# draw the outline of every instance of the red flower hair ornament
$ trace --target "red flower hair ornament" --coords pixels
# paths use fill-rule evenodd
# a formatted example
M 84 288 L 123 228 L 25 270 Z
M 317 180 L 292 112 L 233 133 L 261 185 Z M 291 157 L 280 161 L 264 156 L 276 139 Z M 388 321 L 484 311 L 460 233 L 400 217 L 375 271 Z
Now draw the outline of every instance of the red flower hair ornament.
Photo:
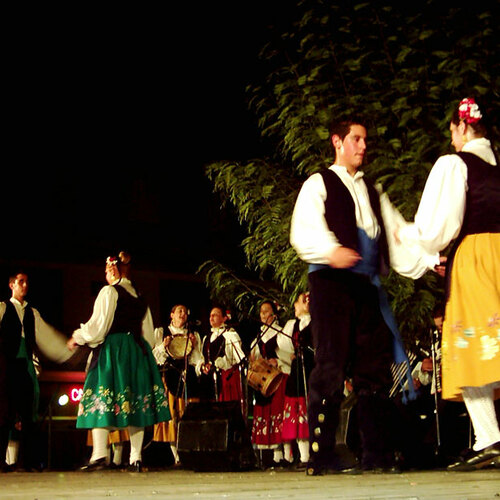
M 465 98 L 460 102 L 459 109 L 459 116 L 460 120 L 464 120 L 468 124 L 474 124 L 478 122 L 482 117 L 479 107 L 473 98 Z

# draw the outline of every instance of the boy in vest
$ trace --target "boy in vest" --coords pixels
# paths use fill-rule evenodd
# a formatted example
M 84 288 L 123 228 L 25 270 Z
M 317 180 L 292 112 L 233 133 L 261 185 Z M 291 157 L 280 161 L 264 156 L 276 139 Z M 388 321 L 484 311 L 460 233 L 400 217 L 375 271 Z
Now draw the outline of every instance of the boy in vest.
M 309 263 L 310 306 L 315 363 L 309 379 L 309 404 L 308 408 L 310 459 L 306 472 L 308 476 L 353 469 L 335 455 L 335 437 L 346 378 L 351 378 L 357 399 L 358 426 L 360 437 L 360 465 L 354 468 L 354 472 L 367 471 L 396 472 L 390 429 L 391 403 L 388 396 L 391 380 L 390 366 L 392 362 L 407 362 L 400 335 L 379 278 L 380 274 L 386 274 L 390 265 L 407 276 L 417 272 L 438 256 L 421 256 L 417 260 L 397 246 L 393 234 L 397 226 L 406 222 L 390 203 L 386 195 L 382 194 L 366 178 L 361 170 L 366 151 L 367 130 L 358 120 L 351 120 L 333 124 L 329 134 L 335 154 L 335 163 L 327 169 L 309 177 L 300 190 L 292 217 L 290 241 L 301 259 Z
M 21 424 L 21 447 L 25 471 L 40 470 L 40 461 L 36 454 L 36 424 L 38 407 L 39 387 L 32 356 L 39 350 L 51 360 L 61 363 L 67 360 L 72 355 L 66 346 L 66 337 L 44 322 L 37 310 L 28 305 L 26 298 L 28 291 L 28 276 L 20 271 L 9 278 L 9 286 L 12 292 L 10 300 L 0 303 L 0 472 L 8 472 L 13 469 L 4 462 L 10 433 L 17 419 Z

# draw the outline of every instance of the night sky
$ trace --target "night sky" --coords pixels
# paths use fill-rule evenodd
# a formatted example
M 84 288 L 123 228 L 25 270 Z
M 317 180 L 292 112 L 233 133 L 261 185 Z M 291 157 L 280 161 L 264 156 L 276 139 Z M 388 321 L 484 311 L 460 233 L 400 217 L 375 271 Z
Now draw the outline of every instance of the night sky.
M 34 12 L 16 19 L 10 46 L 9 98 L 11 110 L 6 138 L 8 154 L 4 166 L 1 198 L 4 233 L 11 236 L 0 252 L 3 259 L 18 258 L 100 262 L 107 253 L 127 247 L 141 264 L 191 273 L 207 258 L 236 260 L 240 257 L 233 247 L 241 235 L 231 213 L 219 211 L 219 202 L 202 170 L 212 160 L 253 158 L 264 153 L 254 118 L 247 109 L 244 87 L 259 78 L 258 52 L 267 39 L 267 28 L 279 15 L 279 3 L 225 1 L 146 10 L 106 12 L 72 9 L 61 12 Z

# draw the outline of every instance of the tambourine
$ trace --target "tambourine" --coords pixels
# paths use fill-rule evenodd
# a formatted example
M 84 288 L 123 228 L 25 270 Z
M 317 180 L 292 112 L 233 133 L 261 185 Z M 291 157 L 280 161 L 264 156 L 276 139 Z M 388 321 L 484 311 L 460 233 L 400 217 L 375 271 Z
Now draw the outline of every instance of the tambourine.
M 193 348 L 192 342 L 188 335 L 174 335 L 166 348 L 167 353 L 174 359 L 181 359 L 190 354 Z

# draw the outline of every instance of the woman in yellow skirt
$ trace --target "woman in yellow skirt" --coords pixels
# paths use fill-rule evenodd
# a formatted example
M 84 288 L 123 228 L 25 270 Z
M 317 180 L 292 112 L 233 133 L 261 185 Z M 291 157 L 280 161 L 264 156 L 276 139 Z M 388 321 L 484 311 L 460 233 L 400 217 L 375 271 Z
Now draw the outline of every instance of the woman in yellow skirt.
M 201 365 L 203 358 L 201 352 L 201 341 L 199 333 L 192 330 L 189 321 L 189 313 L 187 307 L 181 304 L 177 304 L 172 308 L 170 316 L 171 321 L 168 327 L 155 329 L 155 345 L 153 353 L 157 363 L 161 368 L 163 382 L 167 393 L 169 408 L 172 419 L 167 422 L 161 422 L 154 426 L 153 442 L 169 442 L 175 465 L 180 465 L 180 458 L 177 450 L 178 424 L 184 413 L 187 404 L 199 401 L 199 383 L 196 368 Z
M 426 183 L 414 223 L 399 230 L 398 236 L 401 243 L 418 247 L 422 253 L 432 254 L 442 251 L 454 240 L 446 265 L 446 304 L 442 342 L 442 398 L 448 400 L 463 401 L 467 408 L 475 433 L 474 449 L 447 468 L 451 470 L 474 470 L 489 466 L 500 467 L 500 432 L 493 401 L 500 396 L 500 169 L 490 143 L 486 136 L 486 128 L 481 110 L 473 98 L 466 98 L 461 101 L 451 120 L 450 127 L 452 143 L 457 153 L 441 156 L 432 168 Z

